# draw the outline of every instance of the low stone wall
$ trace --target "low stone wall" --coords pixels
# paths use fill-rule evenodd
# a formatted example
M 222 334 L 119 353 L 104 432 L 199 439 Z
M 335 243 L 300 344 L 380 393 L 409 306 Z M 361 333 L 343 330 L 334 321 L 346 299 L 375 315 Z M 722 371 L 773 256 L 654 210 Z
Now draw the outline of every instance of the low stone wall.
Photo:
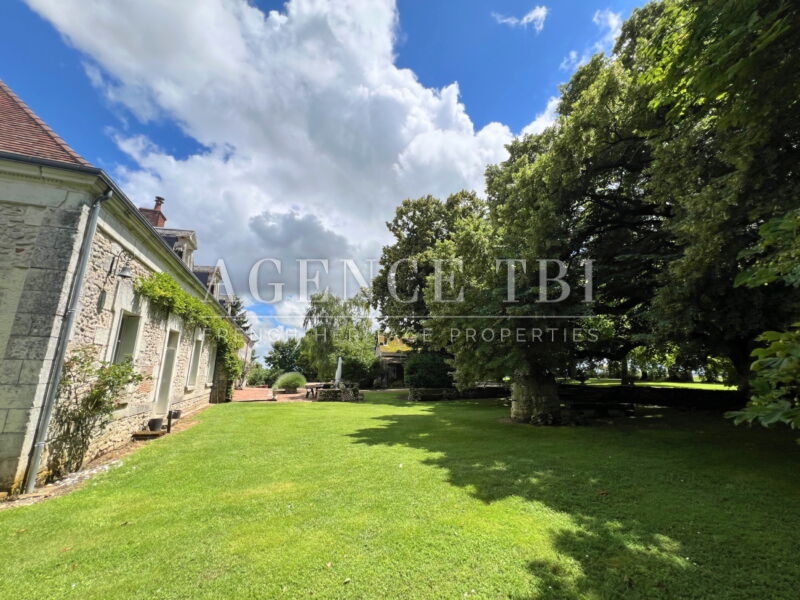
M 363 398 L 358 387 L 347 387 L 349 388 L 335 389 L 320 389 L 317 393 L 317 400 L 321 402 L 337 401 L 350 402 L 360 402 Z
M 342 400 L 346 402 L 360 402 L 363 398 L 362 393 L 361 395 L 358 387 L 352 387 L 350 388 L 345 388 L 342 392 Z
M 341 389 L 320 389 L 317 393 L 317 397 L 318 401 L 323 402 L 339 401 L 343 401 L 343 394 Z

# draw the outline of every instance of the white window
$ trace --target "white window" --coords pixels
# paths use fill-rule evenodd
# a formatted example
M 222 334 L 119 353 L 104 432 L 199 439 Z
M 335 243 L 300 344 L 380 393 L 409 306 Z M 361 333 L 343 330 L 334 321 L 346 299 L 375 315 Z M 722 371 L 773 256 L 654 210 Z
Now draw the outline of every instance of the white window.
M 216 346 L 209 344 L 208 351 L 208 358 L 206 374 L 206 381 L 207 385 L 212 385 L 214 377 L 215 370 L 216 356 Z
M 139 328 L 140 318 L 138 315 L 124 313 L 121 318 L 114 351 L 113 362 L 118 364 L 134 358 Z
M 186 388 L 193 388 L 196 384 L 197 377 L 202 349 L 203 343 L 202 334 L 196 334 L 193 346 Z

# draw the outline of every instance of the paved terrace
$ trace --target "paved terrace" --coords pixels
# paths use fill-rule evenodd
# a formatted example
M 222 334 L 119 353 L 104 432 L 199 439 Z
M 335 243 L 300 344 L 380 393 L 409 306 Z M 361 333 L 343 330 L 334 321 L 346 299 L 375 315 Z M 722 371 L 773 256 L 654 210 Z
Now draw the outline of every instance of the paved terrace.
M 272 390 L 264 387 L 250 387 L 240 390 L 234 390 L 233 402 L 263 402 L 272 401 Z M 310 402 L 312 399 L 306 399 L 306 392 L 305 388 L 299 388 L 297 394 L 279 394 L 277 398 L 277 402 Z

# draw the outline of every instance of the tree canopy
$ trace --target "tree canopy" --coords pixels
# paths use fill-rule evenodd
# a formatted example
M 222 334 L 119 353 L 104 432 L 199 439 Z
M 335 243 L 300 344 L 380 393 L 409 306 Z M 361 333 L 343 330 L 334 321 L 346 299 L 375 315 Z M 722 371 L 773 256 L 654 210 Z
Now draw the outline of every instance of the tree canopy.
M 669 356 L 675 369 L 715 372 L 728 368 L 730 380 L 747 390 L 755 357 L 758 386 L 774 374 L 776 342 L 789 353 L 797 334 L 790 327 L 799 314 L 797 213 L 800 203 L 800 78 L 795 71 L 800 50 L 800 9 L 793 2 L 749 0 L 719 3 L 666 0 L 637 9 L 624 25 L 612 56 L 596 55 L 562 87 L 556 122 L 541 133 L 517 138 L 508 147 L 508 160 L 487 168 L 487 199 L 461 193 L 442 203 L 431 197 L 405 201 L 389 226 L 396 243 L 385 248 L 374 290 L 384 325 L 398 332 L 431 330 L 433 347 L 450 353 L 458 384 L 512 376 L 518 419 L 551 422 L 558 420 L 554 376 L 574 370 L 581 361 L 603 359 L 651 363 L 656 356 Z M 791 386 L 786 372 L 769 380 L 773 396 L 761 394 L 767 404 L 779 400 L 798 405 L 782 391 Z M 410 303 L 399 303 L 388 291 L 393 284 L 409 298 L 419 284 L 425 291 Z M 415 270 L 389 272 L 399 260 Z M 552 303 L 565 288 L 559 279 L 569 283 L 571 293 Z M 465 336 L 468 330 L 495 334 Z M 557 336 L 534 334 L 555 329 Z M 413 315 L 413 322 L 392 316 Z
M 375 358 L 376 336 L 369 313 L 369 299 L 364 291 L 352 298 L 344 299 L 329 293 L 319 293 L 312 296 L 304 320 L 307 331 L 300 344 L 300 360 L 306 362 L 314 371 L 319 380 L 333 380 L 340 356 L 343 361 L 342 379 L 364 385 L 372 383 Z

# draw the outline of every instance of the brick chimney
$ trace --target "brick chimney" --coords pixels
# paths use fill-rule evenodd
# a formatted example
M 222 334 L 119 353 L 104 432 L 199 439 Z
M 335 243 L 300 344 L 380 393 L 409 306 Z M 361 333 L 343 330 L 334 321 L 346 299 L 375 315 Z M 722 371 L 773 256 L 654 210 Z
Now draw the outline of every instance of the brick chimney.
M 162 227 L 166 224 L 167 218 L 163 213 L 161 208 L 165 201 L 163 197 L 157 196 L 155 198 L 155 204 L 153 209 L 149 209 L 140 207 L 139 210 L 142 215 L 155 227 Z

